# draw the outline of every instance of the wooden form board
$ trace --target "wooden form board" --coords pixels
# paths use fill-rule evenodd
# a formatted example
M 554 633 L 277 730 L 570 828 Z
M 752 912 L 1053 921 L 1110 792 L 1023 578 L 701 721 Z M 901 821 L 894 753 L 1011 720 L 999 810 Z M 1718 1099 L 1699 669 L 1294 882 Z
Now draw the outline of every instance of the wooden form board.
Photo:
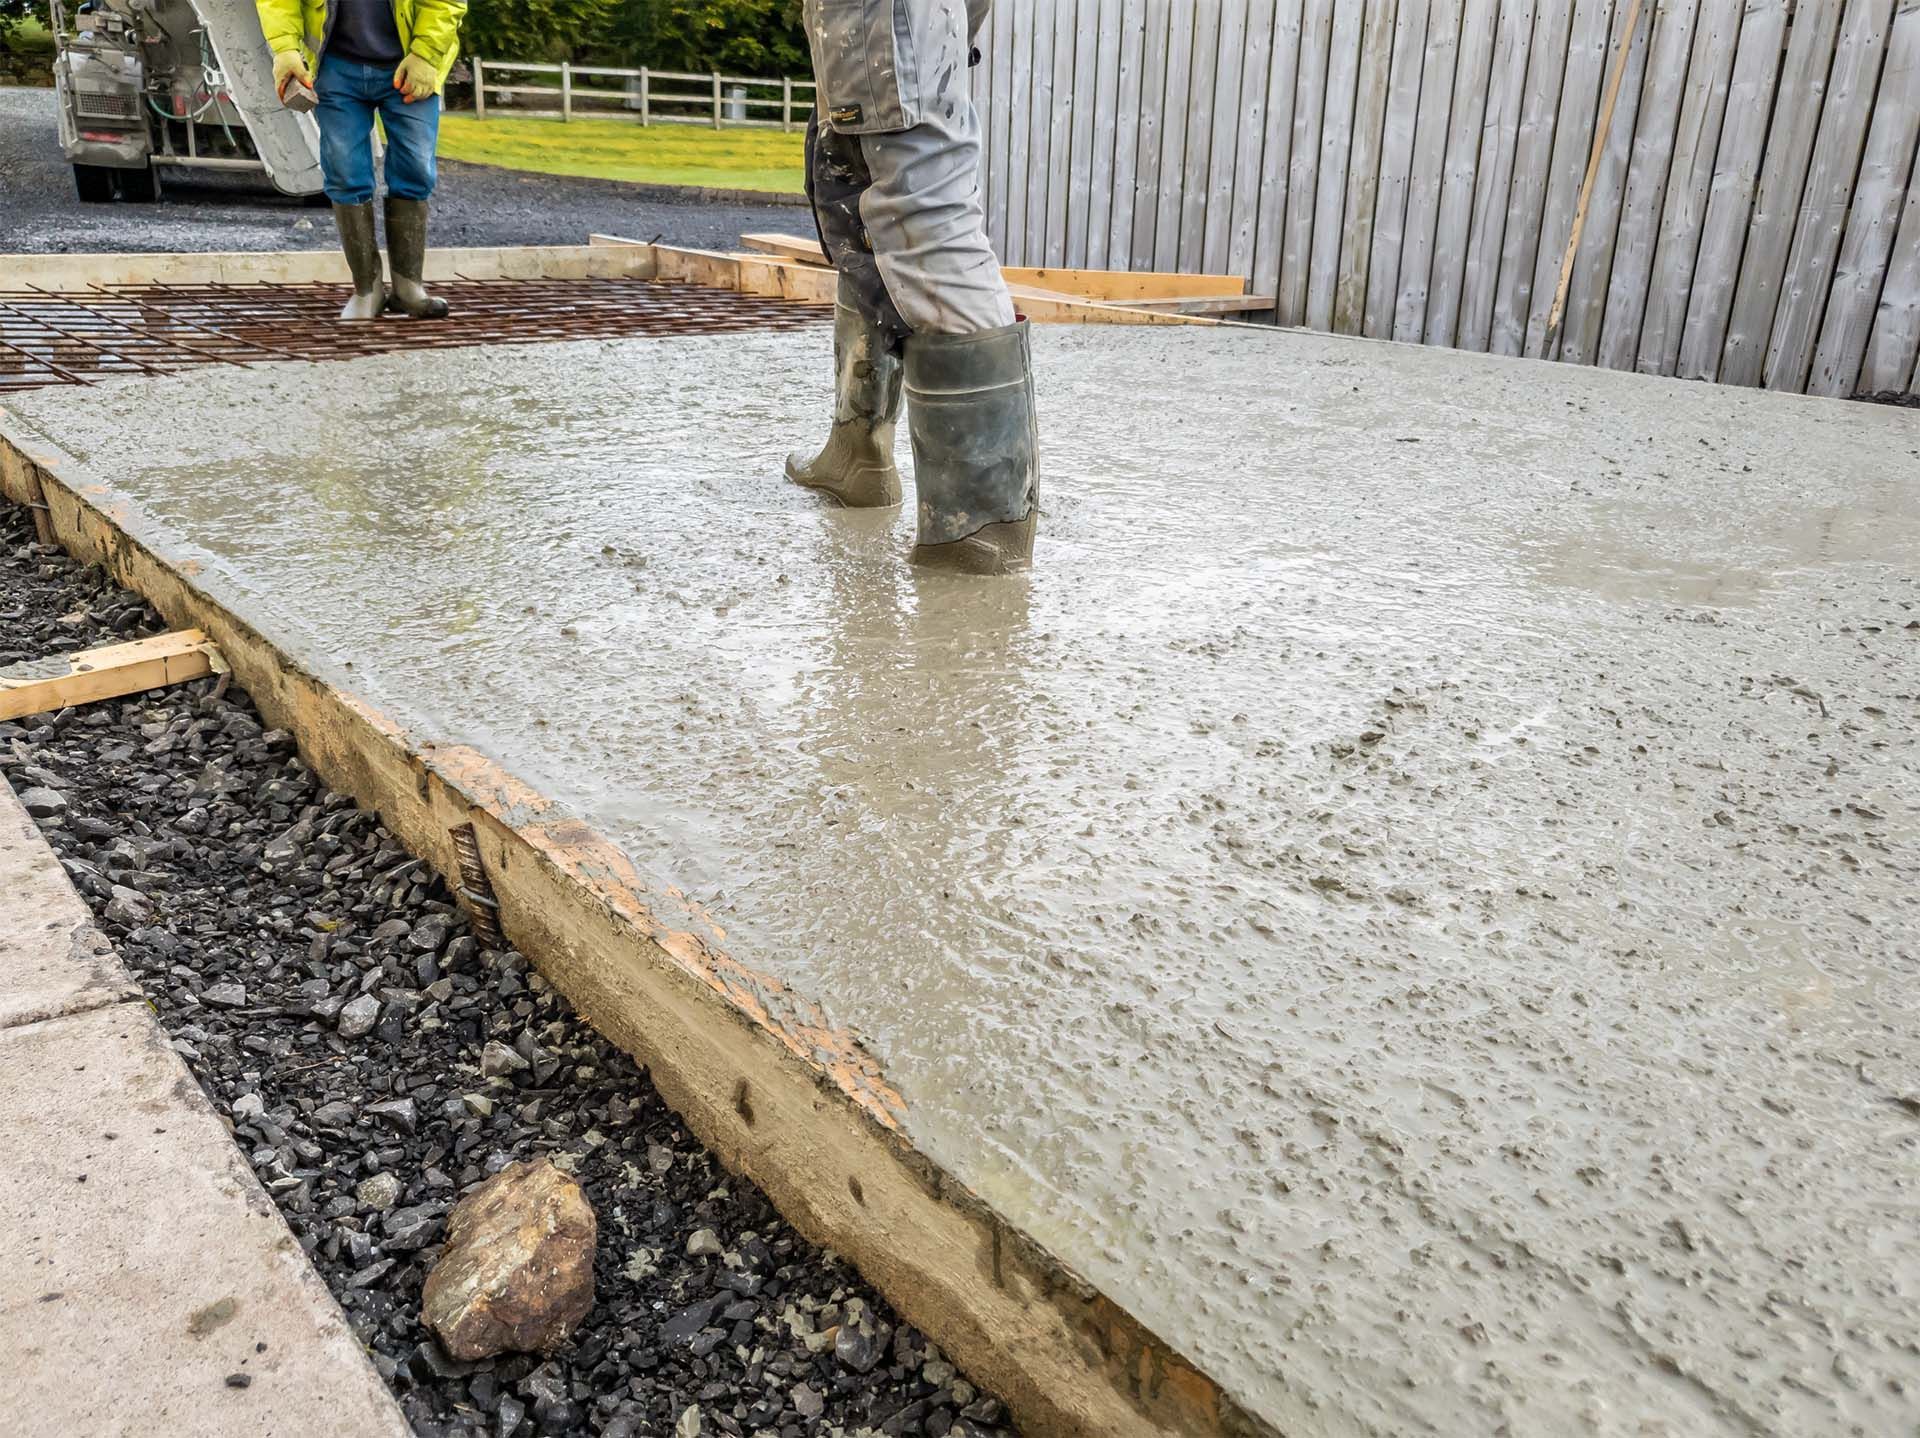
M 164 635 L 31 661 L 0 669 L 0 722 L 128 695 L 225 672 L 226 665 L 206 634 L 194 628 Z
M 1279 322 L 1509 354 L 1540 353 L 1608 82 L 1624 49 L 1627 64 L 1571 270 L 1558 346 L 1565 360 L 1828 394 L 1912 388 L 1920 354 L 1920 177 L 1915 166 L 1920 0 L 1648 0 L 1629 36 L 1629 0 L 1140 0 L 999 0 L 972 81 L 987 133 L 985 179 L 990 235 L 1009 267 L 1242 272 L 1254 294 L 1275 296 Z
M 398 841 L 456 886 L 465 882 L 458 830 L 488 872 L 504 934 L 598 1031 L 648 1069 L 662 1097 L 727 1169 L 753 1180 L 797 1231 L 844 1256 L 910 1321 L 1003 1398 L 1022 1431 L 1037 1438 L 1279 1438 L 1276 1429 L 1245 1409 L 1113 1299 L 1072 1271 L 915 1147 L 897 1121 L 903 1101 L 857 1038 L 789 989 L 776 1014 L 760 999 L 773 981 L 750 970 L 696 903 L 646 881 L 611 842 L 467 745 L 423 739 L 355 693 L 332 686 L 199 586 L 198 566 L 109 497 L 107 483 L 0 413 L 0 499 L 49 498 L 58 542 L 79 562 L 97 564 L 179 626 L 211 635 L 267 721 L 295 736 L 302 757 L 328 784 L 379 814 Z
M 150 284 L 348 283 L 351 279 L 342 253 L 333 251 L 198 253 L 0 255 L 0 287 L 75 292 L 108 286 Z M 587 245 L 428 249 L 424 273 L 426 279 L 643 278 L 652 276 L 650 251 L 618 251 Z
M 1057 320 L 1084 319 L 1072 302 L 1189 314 L 1256 312 L 1273 307 L 1270 299 L 1244 294 L 1244 281 L 1237 276 L 1031 267 L 1004 267 L 1003 277 L 1028 318 Z M 754 233 L 741 236 L 746 248 L 829 275 L 825 254 L 817 240 L 784 234 Z

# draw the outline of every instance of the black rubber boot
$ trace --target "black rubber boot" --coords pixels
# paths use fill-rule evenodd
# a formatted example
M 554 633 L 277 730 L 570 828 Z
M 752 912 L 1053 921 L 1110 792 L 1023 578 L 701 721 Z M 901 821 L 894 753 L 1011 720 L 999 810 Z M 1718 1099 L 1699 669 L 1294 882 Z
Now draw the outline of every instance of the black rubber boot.
M 373 207 L 370 201 L 354 205 L 335 203 L 332 207 L 337 229 L 353 280 L 355 293 L 339 314 L 342 320 L 372 320 L 378 318 L 386 306 L 387 292 L 382 280 L 381 258 L 376 236 Z
M 881 333 L 852 304 L 848 284 L 843 278 L 836 307 L 835 344 L 836 397 L 834 418 L 829 438 L 820 453 L 809 460 L 797 452 L 787 456 L 786 474 L 793 482 L 820 491 L 850 508 L 883 507 L 900 504 L 903 494 L 894 455 L 895 428 L 901 408 L 901 362 Z
M 1028 324 L 1023 321 L 1008 327 L 966 335 L 915 335 L 905 345 L 904 380 L 918 496 L 918 541 L 910 557 L 914 563 L 990 574 L 1025 568 L 1030 564 L 1037 519 L 1037 436 Z
M 389 194 L 385 201 L 386 236 L 392 287 L 390 306 L 413 318 L 437 319 L 447 316 L 449 308 L 445 301 L 428 293 L 422 282 L 426 249 L 428 206 L 426 201 L 402 199 Z

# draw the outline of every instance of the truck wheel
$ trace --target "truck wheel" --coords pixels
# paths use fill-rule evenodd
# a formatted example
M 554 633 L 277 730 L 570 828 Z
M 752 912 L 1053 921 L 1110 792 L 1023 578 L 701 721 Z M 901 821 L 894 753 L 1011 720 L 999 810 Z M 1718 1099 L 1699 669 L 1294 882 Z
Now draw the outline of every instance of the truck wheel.
M 160 198 L 161 188 L 159 172 L 150 166 L 141 170 L 125 170 L 120 172 L 121 193 L 124 200 L 141 203 L 152 203 Z
M 77 193 L 80 200 L 87 203 L 99 203 L 110 202 L 114 196 L 114 173 L 112 169 L 100 166 L 75 164 L 73 169 Z

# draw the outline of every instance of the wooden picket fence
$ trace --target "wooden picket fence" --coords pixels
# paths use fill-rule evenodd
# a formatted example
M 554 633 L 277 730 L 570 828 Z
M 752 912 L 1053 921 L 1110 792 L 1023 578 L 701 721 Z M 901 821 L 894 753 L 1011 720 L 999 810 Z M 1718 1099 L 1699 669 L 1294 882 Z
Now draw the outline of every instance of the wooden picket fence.
M 991 234 L 1007 264 L 1231 271 L 1274 298 L 1280 324 L 1829 395 L 1920 390 L 1920 0 L 996 0 L 973 79 L 986 130 L 985 194 Z

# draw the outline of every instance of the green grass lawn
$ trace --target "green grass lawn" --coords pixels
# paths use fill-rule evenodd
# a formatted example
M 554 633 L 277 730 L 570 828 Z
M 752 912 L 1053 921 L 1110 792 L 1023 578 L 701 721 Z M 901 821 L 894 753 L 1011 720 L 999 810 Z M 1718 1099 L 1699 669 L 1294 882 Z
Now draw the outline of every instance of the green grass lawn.
M 545 173 L 637 182 L 800 193 L 803 188 L 803 134 L 753 129 L 711 129 L 680 125 L 641 126 L 634 122 L 582 118 L 570 122 L 544 117 L 506 117 L 478 120 L 470 113 L 449 113 L 442 116 L 438 152 L 444 158 Z

